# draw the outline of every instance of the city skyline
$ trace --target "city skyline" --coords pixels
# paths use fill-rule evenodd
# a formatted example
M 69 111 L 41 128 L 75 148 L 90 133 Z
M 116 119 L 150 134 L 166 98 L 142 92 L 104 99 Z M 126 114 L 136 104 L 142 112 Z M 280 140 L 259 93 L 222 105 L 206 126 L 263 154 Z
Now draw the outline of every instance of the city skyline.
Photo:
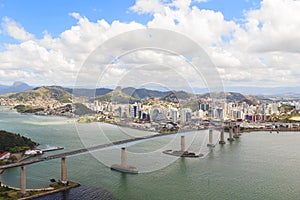
M 102 3 L 90 1 L 72 3 L 68 1 L 57 2 L 47 1 L 42 6 L 33 1 L 27 1 L 26 4 L 15 1 L 2 1 L 0 3 L 1 18 L 0 37 L 0 73 L 2 78 L 0 84 L 11 84 L 15 81 L 23 81 L 31 85 L 56 85 L 69 86 L 74 85 L 78 72 L 83 63 L 92 51 L 108 39 L 121 33 L 132 30 L 150 28 L 163 28 L 185 35 L 202 47 L 215 65 L 225 87 L 253 86 L 275 87 L 300 86 L 297 80 L 299 76 L 299 39 L 298 32 L 300 23 L 298 13 L 300 2 L 291 0 L 271 0 L 255 1 L 247 0 L 237 3 L 233 1 L 200 0 L 190 1 L 150 1 L 145 0 L 131 1 L 113 1 Z M 122 75 L 123 71 L 119 70 L 112 70 L 108 75 L 108 79 Z M 160 58 L 159 55 L 145 53 L 144 56 L 152 56 L 152 59 Z M 137 72 L 142 75 L 147 75 L 148 69 Z M 159 75 L 156 81 L 160 82 Z

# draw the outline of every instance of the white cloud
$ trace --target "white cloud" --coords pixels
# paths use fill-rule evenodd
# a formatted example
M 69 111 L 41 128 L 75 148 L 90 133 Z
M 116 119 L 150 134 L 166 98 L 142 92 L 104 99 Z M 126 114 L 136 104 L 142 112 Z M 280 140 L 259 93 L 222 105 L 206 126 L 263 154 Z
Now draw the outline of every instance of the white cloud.
M 263 0 L 260 7 L 256 9 L 245 11 L 245 18 L 243 22 L 226 21 L 222 13 L 190 6 L 192 1 L 203 2 L 207 0 L 175 0 L 171 1 L 147 0 L 137 0 L 130 10 L 139 14 L 150 14 L 154 17 L 145 25 L 134 22 L 126 23 L 116 20 L 109 24 L 104 18 L 94 22 L 78 13 L 69 13 L 77 20 L 77 24 L 62 32 L 59 37 L 54 38 L 45 31 L 43 38 L 39 39 L 24 29 L 21 25 L 9 18 L 2 18 L 2 24 L 3 30 L 12 37 L 21 41 L 20 44 L 6 44 L 4 49 L 0 54 L 0 71 L 1 77 L 7 75 L 16 80 L 20 79 L 31 84 L 48 84 L 73 85 L 80 67 L 94 49 L 107 40 L 123 32 L 144 28 L 159 28 L 171 30 L 185 35 L 203 47 L 217 67 L 218 72 L 227 86 L 249 85 L 254 86 L 262 85 L 267 86 L 277 86 L 299 85 L 300 65 L 300 35 L 300 1 L 286 0 Z M 142 77 L 149 81 L 154 77 L 164 82 L 166 78 L 163 74 L 168 70 L 167 66 L 171 66 L 177 62 L 177 68 L 173 75 L 184 73 L 184 79 L 193 76 L 193 70 L 188 69 L 187 66 L 180 68 L 179 61 L 168 56 L 155 52 L 144 51 L 132 54 L 122 59 L 128 63 L 127 68 L 114 68 L 104 78 L 115 81 L 116 78 L 127 75 L 129 83 L 134 83 L 134 77 Z M 149 73 L 150 68 L 146 66 L 145 69 L 140 68 L 134 73 L 128 73 L 135 65 L 139 66 L 148 62 L 156 64 L 156 69 L 165 64 L 162 71 Z M 163 43 L 172 42 L 182 49 L 187 50 L 183 43 L 173 38 L 162 37 L 158 42 Z M 138 39 L 133 36 L 130 43 L 134 46 Z M 86 79 L 93 78 L 87 74 Z M 231 39 L 224 40 L 224 36 Z M 95 70 L 93 75 L 100 71 Z
M 261 8 L 255 10 L 249 11 L 246 15 L 247 17 L 246 30 L 240 30 L 240 32 L 237 32 L 236 39 L 243 38 L 242 40 L 235 42 L 239 43 L 244 42 L 243 46 L 245 45 L 250 51 L 259 52 L 284 51 L 282 52 L 300 52 L 300 35 L 298 34 L 300 31 L 300 1 L 288 0 L 263 0 L 261 3 Z
M 4 30 L 7 34 L 15 39 L 19 40 L 24 41 L 32 39 L 34 39 L 34 35 L 33 35 L 30 33 L 26 32 L 24 28 L 13 20 L 9 18 L 5 17 L 2 21 L 3 21 L 2 26 Z
M 130 11 L 131 10 L 139 14 L 144 14 L 149 13 L 153 14 L 154 13 L 160 13 L 164 12 L 164 7 L 163 3 L 160 2 L 160 0 L 137 0 L 134 6 L 130 7 Z

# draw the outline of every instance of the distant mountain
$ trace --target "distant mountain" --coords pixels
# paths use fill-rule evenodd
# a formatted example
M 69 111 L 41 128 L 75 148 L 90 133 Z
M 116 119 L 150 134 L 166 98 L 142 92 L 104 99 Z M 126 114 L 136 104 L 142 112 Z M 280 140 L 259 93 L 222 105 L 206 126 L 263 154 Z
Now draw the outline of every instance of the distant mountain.
M 104 95 L 114 90 L 111 89 L 105 88 L 90 89 L 80 88 L 71 89 L 73 88 L 61 88 L 67 92 L 72 94 L 77 97 L 92 97 Z
M 13 85 L 10 86 L 0 85 L 0 94 L 3 94 L 15 92 L 22 92 L 33 89 L 33 87 L 23 82 L 14 82 Z
M 218 93 L 214 92 L 216 93 L 207 93 L 199 95 L 197 96 L 200 98 L 212 98 L 210 97 L 217 98 L 226 98 L 226 101 L 229 102 L 245 102 L 249 104 L 250 105 L 256 105 L 257 103 L 257 98 L 253 97 L 255 96 L 248 95 L 244 95 L 240 93 L 236 92 L 230 92 Z
M 225 90 L 226 91 L 236 92 L 244 94 L 253 95 L 269 95 L 284 96 L 287 94 L 300 94 L 300 87 L 226 87 Z
M 95 97 L 95 100 L 104 101 L 109 101 L 115 103 L 129 103 L 140 100 L 138 99 L 140 98 L 136 98 L 129 95 L 123 92 L 122 91 L 121 89 L 117 89 L 110 92 L 103 95 L 102 95 Z
M 181 99 L 182 100 L 186 100 L 189 99 L 195 95 L 188 93 L 184 91 L 174 91 L 170 92 L 168 92 L 168 94 L 160 99 L 168 102 L 179 103 Z
M 197 102 L 195 97 L 199 98 L 222 97 L 231 102 L 246 102 L 251 105 L 256 105 L 258 101 L 263 102 L 273 101 L 275 99 L 286 98 L 290 97 L 294 99 L 300 99 L 300 88 L 288 88 L 290 89 L 279 88 L 265 89 L 272 92 L 286 91 L 286 93 L 281 93 L 281 95 L 276 94 L 270 95 L 249 95 L 253 89 L 258 89 L 253 87 L 249 89 L 249 93 L 233 92 L 226 92 L 222 93 L 220 92 L 204 93 L 195 95 L 184 91 L 160 91 L 151 89 L 127 87 L 125 88 L 117 87 L 116 89 L 102 88 L 93 89 L 79 88 L 74 89 L 57 86 L 45 86 L 33 88 L 25 83 L 20 82 L 16 82 L 11 86 L 0 85 L 0 95 L 6 97 L 15 98 L 21 101 L 29 101 L 39 97 L 46 99 L 51 98 L 55 99 L 61 102 L 68 103 L 72 102 L 72 95 L 79 97 L 87 97 L 91 100 L 95 99 L 102 101 L 111 101 L 114 103 L 129 103 L 141 100 L 147 98 L 155 97 L 165 101 L 177 103 L 177 102 L 186 101 L 185 104 L 193 101 Z M 262 87 L 260 91 L 263 91 Z
M 171 92 L 167 91 L 165 92 L 154 90 L 146 89 L 144 88 L 136 89 L 132 87 L 129 87 L 122 89 L 122 92 L 134 98 L 141 99 L 145 98 L 149 98 L 154 97 L 161 98 L 169 94 Z

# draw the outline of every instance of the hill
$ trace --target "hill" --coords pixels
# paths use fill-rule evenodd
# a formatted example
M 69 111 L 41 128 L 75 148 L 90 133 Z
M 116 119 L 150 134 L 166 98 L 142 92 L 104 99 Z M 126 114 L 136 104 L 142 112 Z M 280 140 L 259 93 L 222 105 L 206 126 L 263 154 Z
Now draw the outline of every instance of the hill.
M 167 91 L 165 92 L 161 91 L 153 90 L 142 88 L 138 89 L 131 87 L 126 87 L 128 88 L 121 89 L 123 93 L 127 94 L 127 95 L 137 99 L 151 98 L 154 97 L 161 98 L 169 94 L 171 92 Z
M 0 130 L 0 153 L 4 152 L 5 151 L 9 151 L 13 153 L 19 151 L 17 150 L 26 149 L 30 149 L 34 148 L 37 144 L 38 143 L 34 142 L 30 139 L 20 135 L 21 134 L 16 134 Z
M 82 88 L 74 88 L 76 89 L 68 88 L 61 88 L 65 91 L 75 96 L 76 97 L 92 97 L 104 95 L 114 90 L 111 89 L 105 88 L 88 89 Z
M 94 99 L 97 100 L 102 101 L 106 101 L 110 102 L 123 104 L 126 103 L 131 103 L 139 100 L 140 99 L 131 96 L 121 91 L 123 90 L 120 89 L 116 89 L 104 95 L 99 96 Z
M 195 95 L 186 92 L 184 91 L 173 91 L 171 92 L 167 92 L 169 93 L 165 96 L 161 98 L 161 100 L 169 102 L 178 103 L 181 101 L 179 100 L 187 100 L 193 97 Z
M 211 93 L 207 93 L 199 95 L 197 96 L 200 98 L 226 98 L 227 101 L 236 102 L 243 101 L 241 100 L 247 99 L 247 97 L 240 93 L 234 92 L 215 92 Z
M 73 103 L 74 109 L 75 107 L 74 114 L 77 115 L 81 116 L 89 114 L 95 114 L 95 112 L 88 108 L 84 105 L 80 103 L 75 103 L 74 105 Z
M 27 102 L 28 101 L 36 100 L 37 98 L 44 99 L 54 99 L 62 103 L 70 103 L 72 98 L 72 95 L 64 90 L 62 87 L 56 86 L 41 86 L 43 87 L 38 87 L 24 92 L 9 94 L 4 95 L 9 98 L 13 98 L 19 101 Z

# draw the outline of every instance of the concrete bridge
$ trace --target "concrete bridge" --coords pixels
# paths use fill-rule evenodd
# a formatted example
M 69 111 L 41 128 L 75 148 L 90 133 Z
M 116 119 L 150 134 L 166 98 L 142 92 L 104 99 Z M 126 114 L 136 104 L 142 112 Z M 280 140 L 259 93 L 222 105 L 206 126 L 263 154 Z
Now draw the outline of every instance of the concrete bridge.
M 26 165 L 28 165 L 40 162 L 47 161 L 55 159 L 61 159 L 61 184 L 67 184 L 67 171 L 66 158 L 69 156 L 85 153 L 95 150 L 103 149 L 104 148 L 127 143 L 137 141 L 149 139 L 163 136 L 176 134 L 178 133 L 171 133 L 169 134 L 158 134 L 149 136 L 133 138 L 125 140 L 118 141 L 107 144 L 103 144 L 87 148 L 84 148 L 63 153 L 39 158 L 31 160 L 5 165 L 0 166 L 0 169 L 4 170 L 11 168 L 19 167 L 22 169 L 20 170 L 21 176 L 20 183 L 21 187 L 20 190 L 22 195 L 26 195 Z M 209 130 L 209 141 L 207 145 L 209 147 L 214 147 L 213 140 L 213 130 L 220 130 L 220 137 L 219 144 L 225 144 L 224 130 L 224 126 L 218 126 L 220 127 L 215 126 L 213 129 L 212 126 Z M 240 136 L 239 132 L 240 130 L 239 125 L 233 124 L 228 124 L 225 126 L 229 127 L 229 136 L 228 141 L 234 141 L 234 138 L 238 138 Z M 122 148 L 122 158 L 120 166 L 125 167 L 127 166 L 125 159 L 126 157 L 126 153 L 125 148 Z M 185 152 L 185 140 L 184 136 L 181 136 L 181 150 Z

